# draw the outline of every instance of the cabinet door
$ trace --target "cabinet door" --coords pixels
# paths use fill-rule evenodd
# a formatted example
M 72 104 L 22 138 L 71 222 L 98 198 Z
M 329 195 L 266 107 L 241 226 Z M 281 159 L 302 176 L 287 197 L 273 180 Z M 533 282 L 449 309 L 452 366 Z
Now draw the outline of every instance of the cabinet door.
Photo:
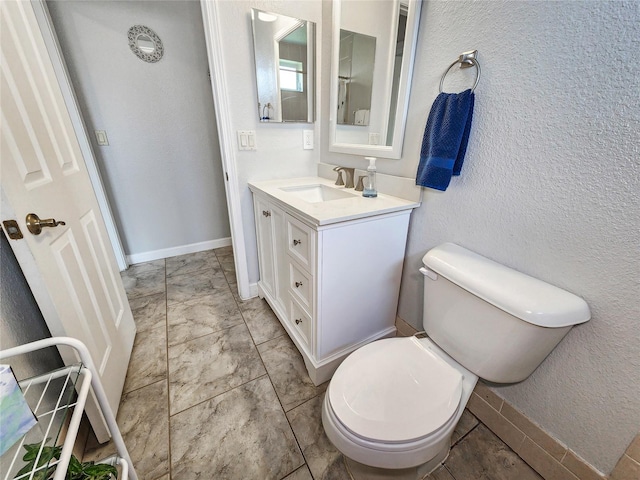
M 260 273 L 260 285 L 272 298 L 275 294 L 275 269 L 273 223 L 272 209 L 271 204 L 258 196 L 254 196 L 257 241 Z

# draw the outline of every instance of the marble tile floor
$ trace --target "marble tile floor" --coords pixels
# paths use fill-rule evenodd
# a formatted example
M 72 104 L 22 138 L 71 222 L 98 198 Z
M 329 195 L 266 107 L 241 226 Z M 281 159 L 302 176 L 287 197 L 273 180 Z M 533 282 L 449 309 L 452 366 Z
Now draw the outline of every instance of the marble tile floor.
M 315 387 L 307 375 L 302 358 L 266 302 L 258 298 L 243 301 L 238 297 L 231 246 L 224 248 L 135 265 L 121 274 L 138 329 L 118 416 L 119 424 L 140 480 L 253 480 L 366 480 L 361 474 L 354 474 L 349 463 L 331 444 L 324 433 L 321 421 L 321 404 L 327 384 Z M 535 480 L 541 478 L 469 412 L 466 411 L 453 436 L 454 446 L 444 465 L 426 478 L 434 480 Z M 90 436 L 83 460 L 102 458 L 116 452 L 112 444 L 99 445 Z

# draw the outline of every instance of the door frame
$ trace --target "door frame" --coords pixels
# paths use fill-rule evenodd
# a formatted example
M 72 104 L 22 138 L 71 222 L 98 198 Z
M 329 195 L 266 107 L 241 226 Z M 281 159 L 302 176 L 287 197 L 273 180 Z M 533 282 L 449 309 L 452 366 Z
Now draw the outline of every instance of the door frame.
M 224 76 L 222 43 L 219 13 L 215 0 L 200 0 L 214 103 L 213 107 L 216 116 L 223 174 L 225 175 L 225 187 L 239 297 L 245 300 L 256 295 L 258 291 L 252 291 L 249 280 L 244 231 L 237 171 L 233 128 L 229 112 L 226 81 Z M 120 269 L 124 270 L 129 266 L 113 215 L 89 137 L 66 66 L 45 0 L 31 0 L 43 36 L 53 64 L 55 72 L 77 136 L 101 212 L 105 220 L 110 241 Z

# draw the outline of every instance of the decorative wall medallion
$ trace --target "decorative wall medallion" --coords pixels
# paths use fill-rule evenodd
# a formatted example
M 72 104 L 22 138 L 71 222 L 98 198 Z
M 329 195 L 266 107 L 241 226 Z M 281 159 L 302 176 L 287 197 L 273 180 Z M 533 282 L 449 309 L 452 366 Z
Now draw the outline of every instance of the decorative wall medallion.
M 128 39 L 130 48 L 137 57 L 146 62 L 153 63 L 157 62 L 162 58 L 164 51 L 162 41 L 154 31 L 147 27 L 142 25 L 135 25 L 128 30 Z

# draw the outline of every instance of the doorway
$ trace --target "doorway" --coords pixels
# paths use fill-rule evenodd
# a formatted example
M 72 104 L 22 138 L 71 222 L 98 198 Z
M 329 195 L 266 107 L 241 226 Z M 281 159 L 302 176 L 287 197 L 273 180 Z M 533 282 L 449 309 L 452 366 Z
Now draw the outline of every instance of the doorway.
M 230 245 L 231 237 L 214 106 L 209 76 L 204 31 L 199 2 L 94 1 L 72 2 L 53 0 L 47 4 L 85 122 L 122 243 L 129 263 L 136 263 Z M 127 30 L 136 25 L 143 25 L 153 30 L 163 42 L 164 54 L 160 61 L 151 64 L 138 58 L 129 47 Z

